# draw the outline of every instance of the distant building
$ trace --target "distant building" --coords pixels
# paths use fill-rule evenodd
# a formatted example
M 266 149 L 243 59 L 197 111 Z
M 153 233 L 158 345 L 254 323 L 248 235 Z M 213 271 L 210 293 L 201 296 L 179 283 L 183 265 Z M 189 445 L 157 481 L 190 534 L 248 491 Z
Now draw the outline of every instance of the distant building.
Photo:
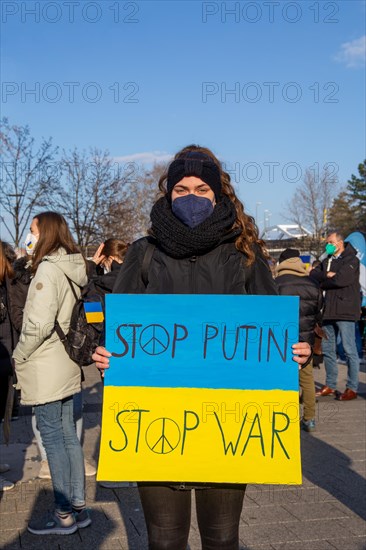
M 307 257 L 306 264 L 311 260 L 310 255 L 307 240 L 312 237 L 312 232 L 302 226 L 295 224 L 280 224 L 278 225 L 274 225 L 267 228 L 261 233 L 261 237 L 266 243 L 268 251 L 273 258 L 277 260 L 283 250 L 287 248 L 296 248 L 300 250 L 302 256 Z
M 274 240 L 295 239 L 299 239 L 312 236 L 312 232 L 301 226 L 297 224 L 279 224 L 267 228 L 261 233 L 261 238 L 265 240 Z

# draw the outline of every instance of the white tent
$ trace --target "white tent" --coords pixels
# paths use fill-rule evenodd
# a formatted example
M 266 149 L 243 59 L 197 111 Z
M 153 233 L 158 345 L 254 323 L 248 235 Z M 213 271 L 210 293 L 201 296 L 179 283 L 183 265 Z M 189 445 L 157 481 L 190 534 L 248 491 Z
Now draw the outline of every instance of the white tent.
M 265 228 L 260 237 L 265 240 L 278 240 L 294 238 L 292 239 L 298 239 L 312 235 L 312 232 L 301 226 L 297 224 L 279 224 L 281 225 L 276 225 Z

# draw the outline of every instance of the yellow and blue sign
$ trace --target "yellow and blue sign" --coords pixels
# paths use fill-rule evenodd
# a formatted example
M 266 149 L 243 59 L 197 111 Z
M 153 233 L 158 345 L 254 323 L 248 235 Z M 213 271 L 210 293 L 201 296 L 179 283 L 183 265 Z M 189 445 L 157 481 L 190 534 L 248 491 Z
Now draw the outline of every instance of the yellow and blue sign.
M 292 359 L 291 345 L 298 341 L 298 298 L 285 296 L 199 295 L 106 295 L 106 348 L 111 352 L 110 367 L 105 373 L 102 428 L 98 480 L 230 483 L 301 483 L 299 420 L 298 366 Z

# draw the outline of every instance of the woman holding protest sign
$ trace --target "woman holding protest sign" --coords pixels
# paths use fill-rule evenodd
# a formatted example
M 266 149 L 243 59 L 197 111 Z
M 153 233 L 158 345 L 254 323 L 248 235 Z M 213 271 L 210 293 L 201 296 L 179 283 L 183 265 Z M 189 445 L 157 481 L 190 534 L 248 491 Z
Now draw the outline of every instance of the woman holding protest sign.
M 114 287 L 113 293 L 188 294 L 233 294 L 271 295 L 278 294 L 267 263 L 269 257 L 252 217 L 246 214 L 231 184 L 229 174 L 223 170 L 220 162 L 209 149 L 192 145 L 178 152 L 158 183 L 162 195 L 152 207 L 150 236 L 137 241 L 130 246 Z M 239 524 L 246 484 L 182 484 L 177 486 L 167 483 L 139 483 L 139 490 L 146 521 L 149 539 L 149 548 L 156 550 L 167 549 L 182 550 L 186 548 L 190 529 L 191 499 L 191 490 L 196 488 L 196 502 L 197 516 L 203 549 L 237 550 L 239 546 Z M 293 359 L 300 365 L 307 364 L 311 355 L 310 346 L 304 342 L 292 345 Z M 108 368 L 110 354 L 104 347 L 98 347 L 92 357 L 99 369 Z

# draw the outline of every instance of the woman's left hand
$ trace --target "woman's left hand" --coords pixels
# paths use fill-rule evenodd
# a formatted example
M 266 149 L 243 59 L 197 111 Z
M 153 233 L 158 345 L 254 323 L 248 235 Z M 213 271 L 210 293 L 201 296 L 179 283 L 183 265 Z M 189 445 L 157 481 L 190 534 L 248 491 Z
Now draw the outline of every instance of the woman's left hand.
M 308 343 L 304 342 L 299 342 L 297 343 L 292 345 L 293 360 L 299 364 L 299 369 L 300 369 L 302 365 L 306 363 L 310 357 L 312 352 L 311 347 Z

